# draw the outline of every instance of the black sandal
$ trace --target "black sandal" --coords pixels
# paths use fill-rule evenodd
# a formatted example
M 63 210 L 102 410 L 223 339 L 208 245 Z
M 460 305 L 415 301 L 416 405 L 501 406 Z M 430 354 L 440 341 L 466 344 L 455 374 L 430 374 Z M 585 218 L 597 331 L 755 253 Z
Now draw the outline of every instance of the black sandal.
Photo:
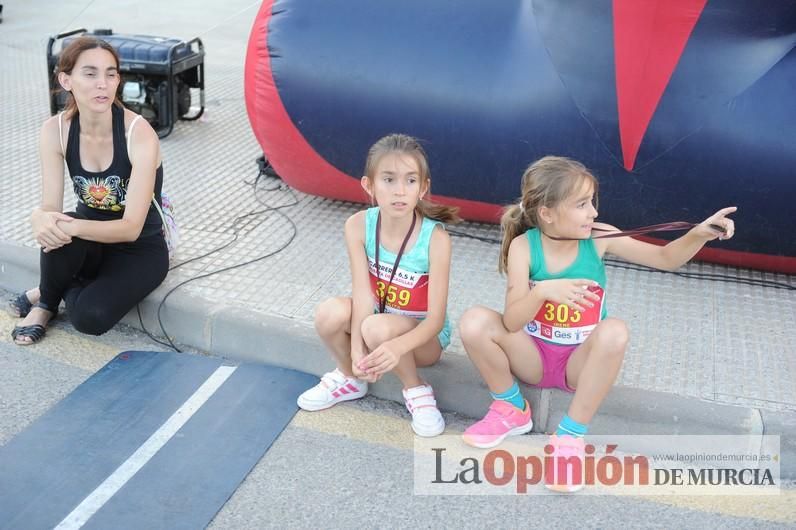
M 16 345 L 31 345 L 41 340 L 46 335 L 46 328 L 40 324 L 33 324 L 35 325 L 23 326 L 15 326 L 11 334 Z M 19 337 L 26 337 L 32 339 L 29 341 L 24 341 L 20 342 L 16 340 Z
M 9 300 L 9 308 L 11 309 L 12 315 L 22 318 L 26 317 L 32 308 L 33 304 L 28 298 L 26 292 L 23 292 L 15 298 Z

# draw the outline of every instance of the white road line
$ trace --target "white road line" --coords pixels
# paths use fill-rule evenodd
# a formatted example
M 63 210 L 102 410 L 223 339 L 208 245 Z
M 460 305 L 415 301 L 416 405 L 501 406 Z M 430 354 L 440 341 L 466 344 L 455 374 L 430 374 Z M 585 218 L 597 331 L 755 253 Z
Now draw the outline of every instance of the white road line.
M 158 430 L 153 433 L 145 443 L 88 496 L 68 515 L 54 528 L 57 530 L 75 530 L 80 528 L 109 500 L 161 449 L 234 372 L 237 367 L 229 366 L 220 366 L 195 392 Z

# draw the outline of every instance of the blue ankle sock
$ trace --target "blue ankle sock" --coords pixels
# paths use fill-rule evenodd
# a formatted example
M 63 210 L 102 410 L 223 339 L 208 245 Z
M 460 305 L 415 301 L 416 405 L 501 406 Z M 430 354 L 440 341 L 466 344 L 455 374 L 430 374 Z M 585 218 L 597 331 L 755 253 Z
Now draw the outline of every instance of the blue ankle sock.
M 555 433 L 557 436 L 568 435 L 578 438 L 582 438 L 588 431 L 588 425 L 579 423 L 570 418 L 568 415 L 564 415 Z
M 525 400 L 516 381 L 513 384 L 507 391 L 498 394 L 490 392 L 493 399 L 498 400 L 505 401 L 511 404 L 517 408 L 524 411 L 525 409 Z

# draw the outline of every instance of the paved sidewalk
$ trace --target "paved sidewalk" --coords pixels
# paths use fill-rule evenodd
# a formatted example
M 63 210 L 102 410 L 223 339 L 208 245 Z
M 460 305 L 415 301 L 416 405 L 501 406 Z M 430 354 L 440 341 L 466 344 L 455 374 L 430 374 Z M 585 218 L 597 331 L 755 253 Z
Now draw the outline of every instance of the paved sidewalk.
M 264 191 L 280 183 L 267 180 L 254 191 L 255 159 L 261 152 L 250 130 L 243 102 L 243 63 L 248 35 L 258 4 L 241 0 L 219 3 L 131 1 L 60 2 L 44 0 L 34 7 L 19 4 L 7 9 L 0 36 L 0 145 L 5 146 L 0 165 L 0 287 L 16 291 L 36 284 L 37 257 L 26 220 L 39 199 L 37 131 L 48 115 L 45 46 L 47 36 L 76 27 L 111 27 L 117 32 L 203 39 L 207 53 L 207 114 L 200 121 L 179 123 L 163 142 L 166 189 L 175 199 L 182 238 L 177 262 L 197 257 L 233 239 L 233 218 L 261 208 L 258 198 L 273 206 L 289 204 L 294 196 L 287 190 Z M 593 422 L 594 434 L 667 433 L 702 434 L 783 433 L 783 463 L 796 477 L 796 348 L 789 332 L 796 327 L 796 298 L 793 291 L 748 285 L 740 282 L 760 279 L 796 286 L 796 277 L 703 264 L 689 264 L 682 271 L 700 274 L 724 274 L 736 281 L 715 281 L 609 266 L 609 312 L 629 323 L 632 341 L 617 385 Z M 274 363 L 320 374 L 333 366 L 312 329 L 312 313 L 319 300 L 351 291 L 342 231 L 345 218 L 362 207 L 296 193 L 296 205 L 282 210 L 288 217 L 267 213 L 251 216 L 238 225 L 238 240 L 226 250 L 176 269 L 142 306 L 147 330 L 158 330 L 156 309 L 166 292 L 182 281 L 269 254 L 295 237 L 281 253 L 233 271 L 207 277 L 179 288 L 164 304 L 162 315 L 165 328 L 176 340 L 219 355 Z M 464 310 L 477 303 L 502 310 L 504 280 L 494 271 L 498 249 L 494 244 L 455 237 L 449 307 L 454 325 Z M 440 364 L 424 373 L 435 387 L 442 408 L 481 417 L 489 403 L 488 393 L 465 355 L 457 334 Z M 570 397 L 558 391 L 525 389 L 533 404 L 537 430 L 552 430 L 565 410 Z M 468 223 L 456 230 L 484 237 L 500 237 L 496 226 Z M 398 400 L 401 392 L 393 378 L 375 385 L 375 395 Z M 126 321 L 138 326 L 134 312 Z

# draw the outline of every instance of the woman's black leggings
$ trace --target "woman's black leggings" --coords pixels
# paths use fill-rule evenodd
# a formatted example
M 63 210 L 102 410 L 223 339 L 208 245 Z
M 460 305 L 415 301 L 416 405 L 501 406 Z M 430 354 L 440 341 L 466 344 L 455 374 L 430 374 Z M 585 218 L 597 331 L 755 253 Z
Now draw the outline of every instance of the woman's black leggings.
M 136 242 L 107 244 L 73 238 L 71 243 L 48 253 L 41 252 L 40 259 L 40 303 L 44 308 L 55 312 L 61 300 L 65 301 L 69 320 L 79 332 L 94 335 L 103 334 L 111 328 L 163 281 L 168 271 L 169 260 L 167 246 L 161 233 L 139 238 Z

